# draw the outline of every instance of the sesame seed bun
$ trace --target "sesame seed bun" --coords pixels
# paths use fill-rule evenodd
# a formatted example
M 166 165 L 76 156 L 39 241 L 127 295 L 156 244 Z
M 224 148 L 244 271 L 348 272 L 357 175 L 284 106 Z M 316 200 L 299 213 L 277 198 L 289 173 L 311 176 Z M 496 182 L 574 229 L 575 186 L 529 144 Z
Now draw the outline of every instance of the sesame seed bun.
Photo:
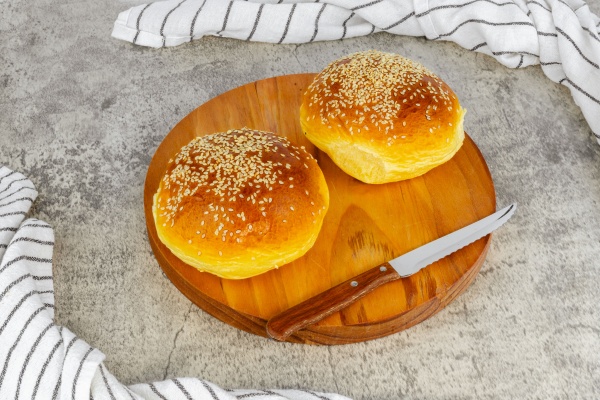
M 352 54 L 333 62 L 316 77 L 304 94 L 300 112 L 301 125 L 308 139 L 327 154 L 346 173 L 366 183 L 387 183 L 416 177 L 449 160 L 460 148 L 464 139 L 463 120 L 466 111 L 460 105 L 457 97 L 445 82 L 421 65 L 399 55 L 374 51 L 367 51 Z
M 224 278 L 239 279 L 251 277 L 288 263 L 304 255 L 313 245 L 319 233 L 329 202 L 329 194 L 323 174 L 316 161 L 303 147 L 297 147 L 284 138 L 271 133 L 244 128 L 197 138 L 188 143 L 170 162 L 153 201 L 153 214 L 159 238 L 175 255 L 189 265 Z

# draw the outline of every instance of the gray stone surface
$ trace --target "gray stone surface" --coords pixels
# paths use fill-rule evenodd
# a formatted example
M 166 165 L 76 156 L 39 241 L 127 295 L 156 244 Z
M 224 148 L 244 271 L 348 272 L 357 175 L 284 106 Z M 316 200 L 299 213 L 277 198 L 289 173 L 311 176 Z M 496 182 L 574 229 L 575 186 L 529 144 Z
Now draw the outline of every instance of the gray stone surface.
M 356 39 L 296 46 L 238 42 L 210 37 L 177 48 L 156 50 L 138 47 L 109 38 L 117 13 L 141 1 L 92 1 L 6 0 L 0 4 L 0 163 L 27 174 L 41 191 L 33 214 L 55 226 L 56 244 L 54 266 L 57 321 L 106 354 L 106 364 L 116 377 L 127 384 L 180 376 L 197 376 L 229 388 L 300 388 L 338 392 L 358 399 L 539 398 L 600 398 L 600 241 L 600 148 L 566 89 L 546 79 L 538 66 L 511 71 L 485 55 L 470 53 L 450 43 L 381 34 Z M 404 332 L 366 343 L 329 347 L 281 344 L 242 332 L 218 321 L 193 305 L 162 275 L 148 243 L 142 206 L 143 183 L 151 155 L 169 130 L 195 107 L 225 91 L 251 81 L 283 74 L 317 71 L 336 58 L 350 52 L 372 48 L 401 53 L 424 63 L 450 83 L 468 111 L 465 126 L 486 157 L 495 182 L 499 206 L 516 200 L 521 205 L 513 220 L 495 235 L 490 252 L 479 276 L 466 292 L 433 318 Z M 590 6 L 599 14 L 600 2 L 596 0 Z

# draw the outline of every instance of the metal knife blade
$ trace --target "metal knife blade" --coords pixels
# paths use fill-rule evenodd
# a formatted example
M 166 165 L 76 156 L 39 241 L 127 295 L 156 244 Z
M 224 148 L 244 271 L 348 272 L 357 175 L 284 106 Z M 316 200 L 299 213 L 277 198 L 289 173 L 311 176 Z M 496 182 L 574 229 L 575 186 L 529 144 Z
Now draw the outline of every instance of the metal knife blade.
M 319 321 L 331 314 L 346 307 L 376 288 L 386 283 L 409 276 L 440 259 L 445 257 L 492 232 L 510 219 L 516 209 L 516 202 L 480 220 L 411 251 L 390 261 L 375 267 L 295 306 L 271 318 L 267 324 L 267 334 L 271 337 L 278 340 L 284 340 L 295 332 Z
M 445 257 L 482 237 L 492 232 L 506 222 L 514 213 L 516 209 L 516 203 L 508 206 L 476 222 L 415 249 L 388 262 L 401 277 L 406 277 L 411 275 L 440 259 Z

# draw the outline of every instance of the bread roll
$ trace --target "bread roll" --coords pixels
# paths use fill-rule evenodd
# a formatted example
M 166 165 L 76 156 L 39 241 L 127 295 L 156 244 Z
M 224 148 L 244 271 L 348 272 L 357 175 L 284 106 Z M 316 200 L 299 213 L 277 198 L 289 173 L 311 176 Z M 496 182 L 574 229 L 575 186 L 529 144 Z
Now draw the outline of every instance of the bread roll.
M 319 233 L 329 202 L 328 189 L 323 175 L 315 159 L 301 147 L 294 146 L 286 139 L 271 133 L 247 129 L 241 129 L 196 138 L 187 145 L 169 162 L 167 170 L 154 197 L 153 211 L 158 237 L 178 258 L 200 270 L 230 279 L 241 279 L 257 275 L 290 262 L 302 256 L 312 247 Z
M 327 154 L 346 173 L 366 183 L 386 183 L 416 177 L 449 160 L 460 148 L 464 139 L 463 122 L 465 111 L 461 106 L 457 97 L 445 82 L 421 65 L 399 55 L 374 51 L 367 51 L 352 54 L 333 62 L 319 74 L 304 93 L 300 113 L 301 125 L 308 139 Z

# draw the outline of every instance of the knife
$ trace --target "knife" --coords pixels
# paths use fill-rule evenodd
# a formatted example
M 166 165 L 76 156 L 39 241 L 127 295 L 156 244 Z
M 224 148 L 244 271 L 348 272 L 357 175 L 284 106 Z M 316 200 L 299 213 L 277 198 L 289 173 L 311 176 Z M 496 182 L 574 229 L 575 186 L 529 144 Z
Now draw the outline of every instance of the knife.
M 482 219 L 449 234 L 417 248 L 403 255 L 377 266 L 296 305 L 271 318 L 267 323 L 267 334 L 272 338 L 283 341 L 295 332 L 315 323 L 344 308 L 383 284 L 413 275 L 427 266 L 443 258 L 492 232 L 506 222 L 514 214 L 516 207 L 514 203 Z

